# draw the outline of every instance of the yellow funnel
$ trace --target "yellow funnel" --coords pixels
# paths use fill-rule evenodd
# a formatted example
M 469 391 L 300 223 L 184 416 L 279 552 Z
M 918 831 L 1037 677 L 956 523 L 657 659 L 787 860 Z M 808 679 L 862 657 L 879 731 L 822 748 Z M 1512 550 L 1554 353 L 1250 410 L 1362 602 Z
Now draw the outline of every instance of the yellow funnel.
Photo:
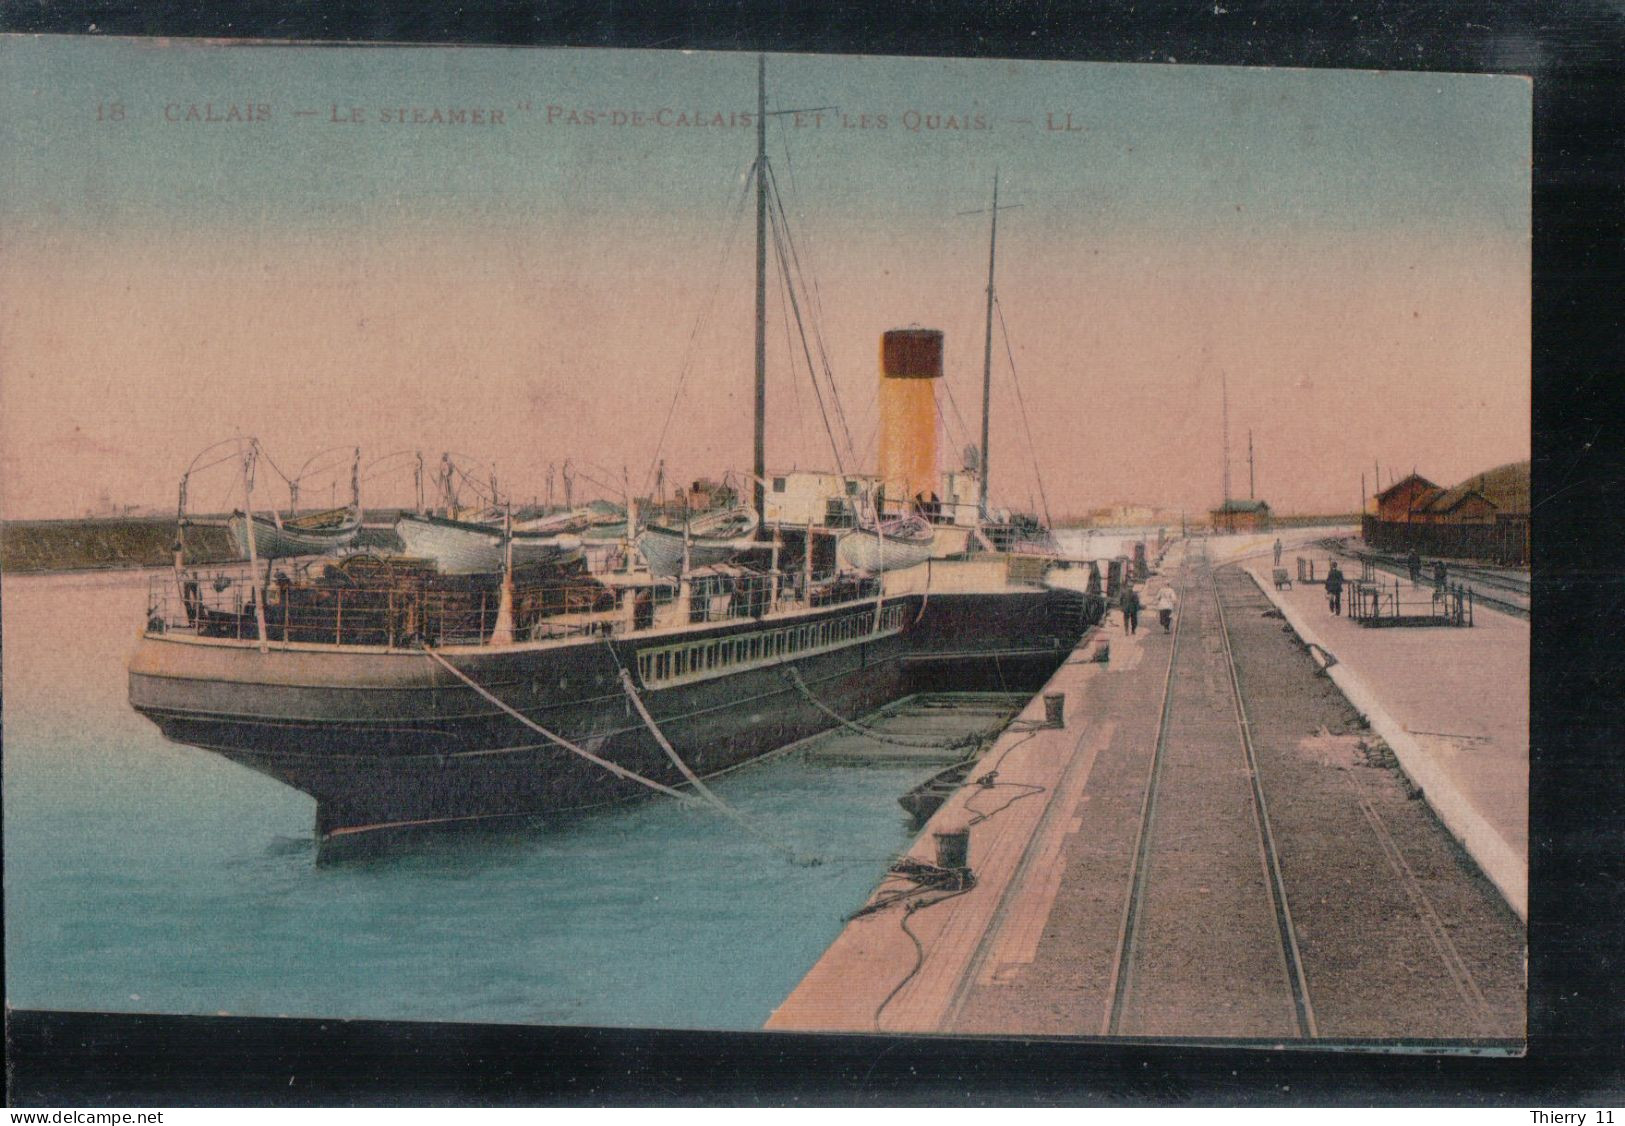
M 929 497 L 937 490 L 935 381 L 943 375 L 943 333 L 935 329 L 898 329 L 885 332 L 881 343 L 880 414 L 878 471 L 889 499 L 904 501 L 920 496 Z

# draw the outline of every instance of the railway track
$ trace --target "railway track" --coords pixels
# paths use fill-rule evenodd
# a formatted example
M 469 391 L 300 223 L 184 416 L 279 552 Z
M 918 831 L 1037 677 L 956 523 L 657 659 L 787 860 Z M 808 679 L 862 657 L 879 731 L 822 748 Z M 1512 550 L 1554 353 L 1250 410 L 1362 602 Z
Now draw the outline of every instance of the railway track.
M 1359 840 L 1345 835 L 1329 846 L 1338 859 L 1334 873 L 1356 863 L 1385 869 L 1386 881 L 1365 885 L 1372 921 L 1362 934 L 1328 930 L 1327 892 L 1338 885 L 1323 866 L 1328 842 L 1312 835 L 1338 817 L 1329 808 L 1306 823 L 1303 808 L 1284 807 L 1295 871 L 1284 871 L 1265 783 L 1280 785 L 1279 713 L 1266 722 L 1264 748 L 1270 755 L 1262 767 L 1247 698 L 1258 691 L 1243 678 L 1216 572 L 1202 549 L 1193 547 L 1176 578 L 1181 603 L 1169 649 L 1154 743 L 1145 769 L 1138 827 L 1129 857 L 1128 889 L 1098 1026 L 1102 1036 L 1222 1038 L 1260 1042 L 1338 1040 L 1370 1018 L 1371 999 L 1348 980 L 1349 960 L 1370 943 L 1388 943 L 1397 965 L 1366 969 L 1374 975 L 1421 973 L 1435 1010 L 1455 1012 L 1443 1027 L 1461 1037 L 1504 1037 L 1507 1024 L 1476 980 L 1474 961 L 1459 948 L 1452 921 L 1434 903 L 1436 874 L 1419 871 L 1383 811 L 1379 784 L 1351 764 L 1335 767 L 1333 789 L 1343 794 L 1345 834 L 1360 825 Z M 1319 941 L 1311 948 L 1303 941 L 1288 891 L 1302 900 Z M 1231 612 L 1246 615 L 1253 605 L 1230 590 Z M 1394 1019 L 1401 1022 L 1434 1019 L 1408 1014 L 1397 999 Z
M 1530 617 L 1530 579 L 1505 572 L 1461 564 L 1449 566 L 1452 583 L 1459 582 L 1471 588 L 1475 602 L 1524 618 Z M 1404 558 L 1376 552 L 1354 552 L 1343 540 L 1324 540 L 1319 546 L 1352 559 L 1369 558 L 1375 567 L 1390 575 L 1403 578 L 1409 575 Z
M 1313 1039 L 1319 1032 L 1291 914 L 1221 600 L 1205 548 L 1202 554 L 1181 564 L 1180 601 L 1163 689 L 1161 711 L 1147 778 L 1101 1033 L 1108 1036 L 1165 1035 Z

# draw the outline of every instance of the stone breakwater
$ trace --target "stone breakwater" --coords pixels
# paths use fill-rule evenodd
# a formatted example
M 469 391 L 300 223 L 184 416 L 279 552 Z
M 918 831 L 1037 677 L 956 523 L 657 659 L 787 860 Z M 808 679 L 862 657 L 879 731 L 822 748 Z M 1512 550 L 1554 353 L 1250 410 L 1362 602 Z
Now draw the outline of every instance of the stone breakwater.
M 26 573 L 152 567 L 171 563 L 176 530 L 173 518 L 111 518 L 27 521 L 8 521 L 0 529 L 0 570 L 10 573 Z M 186 529 L 187 562 L 208 564 L 236 559 L 237 553 L 228 530 L 222 526 L 199 526 Z

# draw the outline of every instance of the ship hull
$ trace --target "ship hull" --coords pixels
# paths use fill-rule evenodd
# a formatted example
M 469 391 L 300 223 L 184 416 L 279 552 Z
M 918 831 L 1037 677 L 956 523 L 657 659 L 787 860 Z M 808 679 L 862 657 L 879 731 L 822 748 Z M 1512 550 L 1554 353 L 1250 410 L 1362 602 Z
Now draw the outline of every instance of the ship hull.
M 554 743 L 494 705 L 418 651 L 306 646 L 260 652 L 254 645 L 147 636 L 131 664 L 131 704 L 172 740 L 212 751 L 312 796 L 317 804 L 316 829 L 323 839 L 394 826 L 577 811 L 638 799 L 651 792 Z M 634 670 L 641 696 L 667 739 L 697 775 L 714 776 L 912 693 L 930 690 L 1037 690 L 1091 624 L 1089 604 L 1069 593 L 1036 590 L 989 596 L 911 596 L 886 601 L 899 628 L 862 635 L 833 648 L 685 683 L 649 684 L 638 675 L 640 650 L 738 638 L 783 625 L 771 618 L 723 624 L 712 630 L 506 650 L 473 647 L 440 652 L 453 665 L 538 725 L 603 758 L 665 786 L 681 786 L 684 780 L 621 689 L 620 669 Z M 796 624 L 841 619 L 867 612 L 849 604 L 820 616 L 797 615 Z

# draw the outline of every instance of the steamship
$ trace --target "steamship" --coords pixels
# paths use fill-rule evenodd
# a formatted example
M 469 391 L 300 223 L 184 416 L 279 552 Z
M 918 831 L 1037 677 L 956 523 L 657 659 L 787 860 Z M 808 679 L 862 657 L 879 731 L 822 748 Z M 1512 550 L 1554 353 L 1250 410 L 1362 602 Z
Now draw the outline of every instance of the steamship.
M 757 254 L 755 507 L 759 539 L 726 563 L 688 564 L 670 579 L 634 564 L 631 551 L 617 570 L 592 573 L 582 563 L 515 565 L 490 574 L 446 574 L 420 561 L 361 556 L 325 561 L 304 574 L 253 559 L 246 575 L 198 574 L 181 566 L 154 584 L 146 624 L 129 667 L 129 702 L 169 739 L 216 753 L 314 797 L 320 842 L 387 827 L 586 810 L 711 777 L 915 692 L 943 690 L 1037 691 L 1102 614 L 1098 597 L 1043 581 L 1051 560 L 980 549 L 969 530 L 949 550 L 905 569 L 853 572 L 840 569 L 835 503 L 790 519 L 763 467 L 764 254 Z M 936 473 L 930 383 L 943 375 L 943 336 L 932 329 L 886 331 L 880 345 L 883 434 L 905 435 L 907 444 L 881 442 L 880 470 L 921 489 L 920 472 Z M 755 173 L 760 239 L 768 192 L 764 115 L 759 113 Z

